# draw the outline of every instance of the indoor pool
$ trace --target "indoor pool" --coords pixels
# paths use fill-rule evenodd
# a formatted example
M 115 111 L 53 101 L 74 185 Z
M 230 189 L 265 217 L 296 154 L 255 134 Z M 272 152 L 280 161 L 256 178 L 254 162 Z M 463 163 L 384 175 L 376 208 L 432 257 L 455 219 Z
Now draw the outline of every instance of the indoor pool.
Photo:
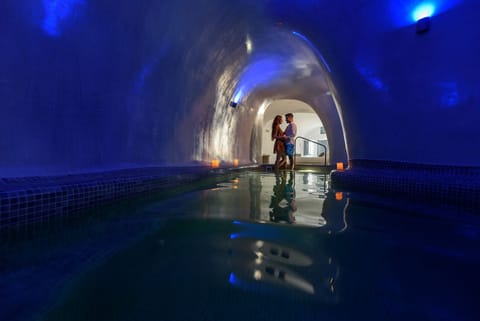
M 18 233 L 4 239 L 0 248 L 0 320 L 104 321 L 111 320 L 131 321 L 152 320 L 206 321 L 237 320 L 479 320 L 478 293 L 480 286 L 480 225 L 477 215 L 456 213 L 456 217 L 440 212 L 415 210 L 399 205 L 394 209 L 368 201 L 348 198 L 350 194 L 331 191 L 328 174 L 305 171 L 283 171 L 277 172 L 247 171 L 223 177 L 221 181 L 203 183 L 197 188 L 174 196 L 161 194 L 141 200 L 124 202 L 89 213 L 72 221 L 41 229 L 24 236 Z

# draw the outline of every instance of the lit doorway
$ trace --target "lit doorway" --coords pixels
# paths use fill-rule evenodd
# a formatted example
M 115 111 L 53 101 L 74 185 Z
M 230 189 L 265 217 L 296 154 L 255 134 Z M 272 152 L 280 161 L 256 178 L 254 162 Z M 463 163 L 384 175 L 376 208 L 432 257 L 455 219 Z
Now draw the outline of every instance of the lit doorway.
M 283 99 L 274 101 L 265 109 L 263 121 L 262 144 L 262 163 L 273 163 L 275 159 L 275 155 L 273 152 L 273 142 L 271 139 L 271 127 L 273 120 L 276 115 L 281 115 L 284 120 L 282 125 L 282 129 L 286 128 L 287 124 L 283 115 L 290 112 L 294 115 L 294 120 L 297 125 L 297 137 L 300 136 L 312 141 L 311 142 L 301 139 L 297 139 L 296 152 L 296 164 L 303 164 L 324 165 L 325 157 L 322 153 L 325 151 L 323 147 L 313 142 L 316 142 L 326 146 L 327 150 L 326 154 L 326 163 L 329 164 L 329 146 L 325 128 L 321 120 L 318 115 L 310 105 L 298 100 Z

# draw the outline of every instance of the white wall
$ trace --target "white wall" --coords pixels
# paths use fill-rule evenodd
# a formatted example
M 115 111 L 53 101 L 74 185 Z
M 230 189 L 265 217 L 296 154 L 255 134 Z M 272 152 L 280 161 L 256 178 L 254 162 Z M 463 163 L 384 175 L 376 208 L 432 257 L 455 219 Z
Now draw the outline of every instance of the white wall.
M 68 17 L 62 16 L 62 6 L 44 7 L 42 1 L 2 0 L 0 10 L 6 18 L 0 21 L 0 176 L 53 174 L 129 167 L 177 165 L 208 161 L 215 156 L 227 161 L 237 157 L 243 163 L 257 160 L 263 148 L 263 131 L 256 134 L 258 111 L 264 100 L 298 99 L 308 103 L 322 119 L 326 128 L 332 153 L 332 163 L 345 154 L 346 144 L 349 159 L 367 159 L 465 166 L 480 166 L 480 150 L 478 146 L 480 110 L 480 79 L 479 38 L 480 0 L 437 1 L 439 14 L 432 16 L 432 29 L 424 35 L 416 34 L 414 21 L 405 22 L 418 0 L 285 1 L 281 0 L 139 1 L 120 0 L 84 1 L 61 1 L 73 5 Z M 242 92 L 244 97 L 236 109 L 227 106 L 236 92 Z M 44 29 L 55 22 L 60 34 L 53 35 Z M 60 11 L 48 14 L 45 9 Z M 339 104 L 331 104 L 334 97 Z

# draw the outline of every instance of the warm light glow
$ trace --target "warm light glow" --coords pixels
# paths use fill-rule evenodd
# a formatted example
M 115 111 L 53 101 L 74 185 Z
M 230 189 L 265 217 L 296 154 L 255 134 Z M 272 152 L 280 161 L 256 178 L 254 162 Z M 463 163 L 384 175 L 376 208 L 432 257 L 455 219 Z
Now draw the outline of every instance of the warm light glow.
M 343 199 L 343 192 L 336 192 L 335 195 L 335 199 L 338 200 L 338 201 Z
M 246 49 L 248 54 L 251 54 L 253 50 L 253 43 L 249 35 L 248 34 L 245 42 Z
M 254 273 L 254 279 L 257 280 L 261 280 L 262 276 L 262 275 L 261 271 L 257 270 L 255 270 Z
M 213 159 L 211 162 L 211 167 L 214 168 L 218 168 L 220 164 L 220 161 L 217 159 Z
M 239 160 L 238 159 L 234 159 L 233 164 L 236 168 L 237 167 L 239 166 Z
M 344 166 L 343 162 L 337 162 L 336 164 L 336 168 L 338 171 L 342 171 L 344 170 Z

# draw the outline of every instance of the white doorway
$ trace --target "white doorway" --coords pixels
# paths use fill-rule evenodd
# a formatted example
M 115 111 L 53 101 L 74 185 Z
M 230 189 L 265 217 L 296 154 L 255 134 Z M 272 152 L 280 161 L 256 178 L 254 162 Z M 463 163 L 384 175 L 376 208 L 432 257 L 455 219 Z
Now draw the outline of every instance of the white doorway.
M 277 115 L 281 115 L 284 120 L 281 129 L 285 129 L 287 125 L 285 121 L 284 114 L 291 112 L 294 116 L 294 120 L 297 125 L 297 136 L 304 137 L 314 142 L 327 146 L 326 159 L 329 165 L 329 154 L 328 141 L 325 129 L 322 122 L 317 114 L 312 107 L 302 101 L 296 100 L 283 99 L 274 101 L 267 107 L 264 113 L 262 140 L 262 160 L 264 163 L 268 159 L 268 163 L 273 163 L 275 159 L 273 151 L 273 142 L 271 139 L 271 127 L 273 119 Z M 300 139 L 298 139 L 296 149 L 296 162 L 299 164 L 303 163 L 324 165 L 325 158 L 323 154 L 324 148 L 317 144 Z

